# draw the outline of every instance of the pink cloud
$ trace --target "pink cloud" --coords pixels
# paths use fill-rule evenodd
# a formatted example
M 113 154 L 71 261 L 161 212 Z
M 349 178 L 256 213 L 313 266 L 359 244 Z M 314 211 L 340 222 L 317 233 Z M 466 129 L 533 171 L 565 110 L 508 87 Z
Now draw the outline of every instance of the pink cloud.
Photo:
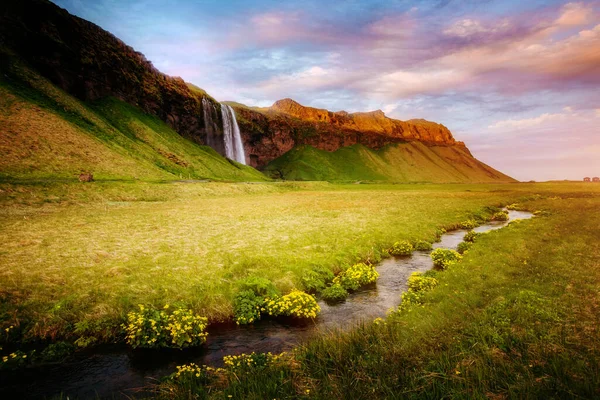
M 339 86 L 385 101 L 421 94 L 442 93 L 449 90 L 467 91 L 484 86 L 494 90 L 519 92 L 578 82 L 600 81 L 600 25 L 589 28 L 583 27 L 598 16 L 590 5 L 579 3 L 568 3 L 549 17 L 547 13 L 535 19 L 527 15 L 529 26 L 524 27 L 523 16 L 492 21 L 484 21 L 472 16 L 448 23 L 440 32 L 441 36 L 423 37 L 421 22 L 409 13 L 387 16 L 366 26 L 363 30 L 350 37 L 344 36 L 332 29 L 316 28 L 305 23 L 305 18 L 295 13 L 275 13 L 261 14 L 251 18 L 251 26 L 244 30 L 244 38 L 264 44 L 284 43 L 299 40 L 333 44 L 335 57 L 324 58 L 320 64 L 292 74 L 286 73 L 256 83 L 257 87 L 268 94 L 285 96 L 298 90 L 327 90 Z M 456 38 L 469 41 L 454 48 L 444 38 Z M 451 47 L 437 50 L 436 40 Z M 572 32 L 573 27 L 580 27 L 579 31 Z

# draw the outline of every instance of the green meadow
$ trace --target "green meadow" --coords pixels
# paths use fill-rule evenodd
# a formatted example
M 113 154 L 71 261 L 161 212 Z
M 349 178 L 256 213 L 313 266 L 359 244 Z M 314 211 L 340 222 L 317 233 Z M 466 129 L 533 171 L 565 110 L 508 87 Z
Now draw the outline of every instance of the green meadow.
M 232 302 L 240 280 L 254 276 L 268 278 L 283 293 L 303 288 L 302 276 L 308 271 L 324 267 L 336 273 L 358 261 L 379 261 L 394 242 L 402 239 L 433 241 L 439 228 L 451 228 L 468 219 L 490 217 L 491 208 L 539 197 L 568 193 L 595 195 L 590 186 L 582 184 L 410 185 L 337 185 L 325 183 L 289 183 L 141 182 L 101 181 L 86 183 L 35 181 L 1 183 L 0 264 L 0 282 L 2 290 L 2 326 L 17 326 L 6 339 L 21 342 L 43 339 L 91 339 L 91 343 L 118 340 L 122 334 L 120 326 L 128 312 L 140 304 L 162 307 L 167 303 L 189 308 L 213 322 L 230 319 L 232 315 Z
M 426 232 L 427 222 L 415 231 L 418 222 L 427 220 L 418 211 L 419 205 L 441 196 L 455 209 L 443 211 L 428 204 L 428 212 L 437 215 L 441 224 L 466 217 L 460 207 L 469 203 L 475 210 L 479 201 L 491 203 L 515 199 L 524 210 L 539 211 L 534 219 L 511 223 L 508 227 L 479 237 L 460 262 L 434 275 L 438 285 L 425 292 L 419 303 L 409 304 L 381 320 L 312 339 L 280 358 L 262 359 L 255 357 L 246 365 L 231 364 L 219 371 L 202 371 L 195 375 L 185 371 L 167 380 L 158 387 L 156 395 L 163 398 L 236 398 L 253 399 L 276 398 L 355 398 L 360 399 L 399 398 L 431 399 L 448 398 L 469 399 L 540 398 L 549 399 L 600 397 L 600 269 L 600 187 L 575 184 L 537 184 L 497 187 L 465 186 L 376 188 L 362 192 L 371 196 L 381 193 L 411 203 L 412 212 L 398 218 L 400 227 L 387 226 L 408 238 L 415 232 Z M 343 191 L 348 196 L 361 194 Z

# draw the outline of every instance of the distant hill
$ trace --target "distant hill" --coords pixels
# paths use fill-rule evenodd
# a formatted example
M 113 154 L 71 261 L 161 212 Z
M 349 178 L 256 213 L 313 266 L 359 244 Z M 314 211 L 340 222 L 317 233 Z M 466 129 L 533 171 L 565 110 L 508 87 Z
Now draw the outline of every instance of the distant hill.
M 467 151 L 459 146 L 429 146 L 417 141 L 406 143 L 394 143 L 377 150 L 370 149 L 360 144 L 344 147 L 332 152 L 317 149 L 305 145 L 296 147 L 268 164 L 263 171 L 273 177 L 294 180 L 367 181 L 417 182 L 453 183 L 513 181 L 513 179 L 497 171 L 472 157 Z

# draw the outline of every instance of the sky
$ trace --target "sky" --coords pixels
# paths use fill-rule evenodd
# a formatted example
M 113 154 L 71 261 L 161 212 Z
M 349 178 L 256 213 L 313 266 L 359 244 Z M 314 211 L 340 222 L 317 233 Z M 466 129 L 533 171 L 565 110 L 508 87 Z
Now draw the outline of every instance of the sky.
M 53 0 L 71 13 L 95 23 L 145 55 L 161 72 L 180 77 L 204 89 L 220 101 L 230 100 L 256 106 L 269 106 L 277 100 L 289 97 L 307 106 L 352 112 L 382 109 L 388 117 L 400 119 L 422 118 L 441 123 L 450 129 L 457 140 L 464 141 L 475 157 L 519 180 L 580 180 L 585 176 L 600 176 L 600 0 L 574 2 L 558 1 L 433 0 L 427 1 L 385 0 L 298 1 L 262 0 L 249 1 L 231 0 Z

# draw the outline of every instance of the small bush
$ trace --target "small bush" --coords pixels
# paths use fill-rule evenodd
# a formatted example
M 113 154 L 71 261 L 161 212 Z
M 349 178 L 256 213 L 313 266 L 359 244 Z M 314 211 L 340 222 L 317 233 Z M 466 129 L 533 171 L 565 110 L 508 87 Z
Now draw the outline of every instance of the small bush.
M 264 309 L 270 316 L 288 316 L 300 318 L 315 318 L 320 312 L 320 307 L 317 303 L 315 297 L 307 293 L 298 290 L 294 290 L 290 293 L 281 297 L 269 298 L 265 299 Z
M 409 290 L 401 294 L 401 302 L 398 308 L 398 312 L 406 311 L 410 311 L 413 307 L 418 306 L 423 304 L 423 296 L 424 298 L 423 292 L 420 292 Z
M 419 251 L 427 251 L 432 250 L 432 243 L 428 242 L 429 241 L 420 240 L 415 244 L 414 248 Z
M 413 250 L 413 245 L 408 241 L 405 240 L 401 241 L 395 242 L 389 252 L 393 255 L 396 256 L 407 256 L 411 254 Z
M 126 332 L 126 342 L 135 348 L 140 347 L 175 347 L 179 348 L 202 345 L 206 340 L 207 333 L 205 331 L 208 324 L 207 318 L 196 315 L 190 310 L 184 309 L 175 309 L 171 315 L 167 314 L 168 304 L 164 309 L 159 311 L 151 307 L 146 307 L 140 304 L 140 312 L 130 312 L 127 316 L 127 323 L 122 325 Z
M 234 311 L 234 317 L 236 324 L 241 325 L 253 323 L 255 321 L 260 319 L 261 313 L 261 309 L 263 308 L 265 301 L 264 297 L 257 295 L 253 290 L 245 290 L 240 292 L 236 295 L 233 303 Z
M 470 219 L 471 220 L 464 221 L 460 223 L 460 228 L 465 229 L 471 230 L 478 226 L 478 225 L 477 221 Z
M 321 292 L 322 297 L 325 301 L 330 302 L 339 302 L 345 300 L 348 296 L 348 291 L 339 284 L 333 284 Z
M 420 272 L 414 272 L 408 279 L 408 289 L 416 292 L 430 290 L 438 285 L 438 280 L 435 278 L 422 275 Z
M 251 291 L 259 296 L 265 297 L 269 297 L 276 296 L 280 294 L 279 292 L 271 281 L 265 278 L 252 276 L 239 281 L 238 282 L 240 292 L 245 291 Z
M 471 247 L 473 243 L 471 242 L 460 242 L 457 248 L 458 253 L 461 254 L 461 255 L 466 253 Z
M 476 239 L 480 234 L 475 232 L 472 230 L 470 231 L 469 231 L 464 235 L 463 240 L 466 242 L 470 242 L 472 243 L 476 241 Z
M 75 345 L 65 342 L 56 342 L 58 343 L 51 344 L 47 347 L 41 352 L 40 357 L 41 361 L 46 362 L 59 362 L 63 361 L 71 355 L 75 350 Z
M 320 267 L 310 270 L 306 271 L 301 278 L 304 289 L 309 293 L 318 293 L 325 289 L 327 283 L 332 281 L 334 277 L 333 272 L 329 269 L 324 267 Z
M 340 285 L 347 290 L 356 290 L 362 286 L 376 282 L 379 275 L 373 265 L 367 265 L 363 263 L 359 263 L 352 266 L 347 269 L 334 278 L 333 282 Z
M 501 211 L 494 214 L 493 213 L 492 220 L 495 221 L 507 221 L 509 220 L 509 216 L 508 212 L 504 211 Z
M 514 203 L 512 204 L 511 204 L 507 206 L 506 207 L 507 210 L 518 210 L 520 208 L 519 204 L 515 203 Z
M 438 248 L 431 253 L 431 259 L 433 260 L 434 266 L 442 269 L 446 269 L 449 266 L 461 260 L 462 256 L 456 251 L 448 249 L 444 249 Z

